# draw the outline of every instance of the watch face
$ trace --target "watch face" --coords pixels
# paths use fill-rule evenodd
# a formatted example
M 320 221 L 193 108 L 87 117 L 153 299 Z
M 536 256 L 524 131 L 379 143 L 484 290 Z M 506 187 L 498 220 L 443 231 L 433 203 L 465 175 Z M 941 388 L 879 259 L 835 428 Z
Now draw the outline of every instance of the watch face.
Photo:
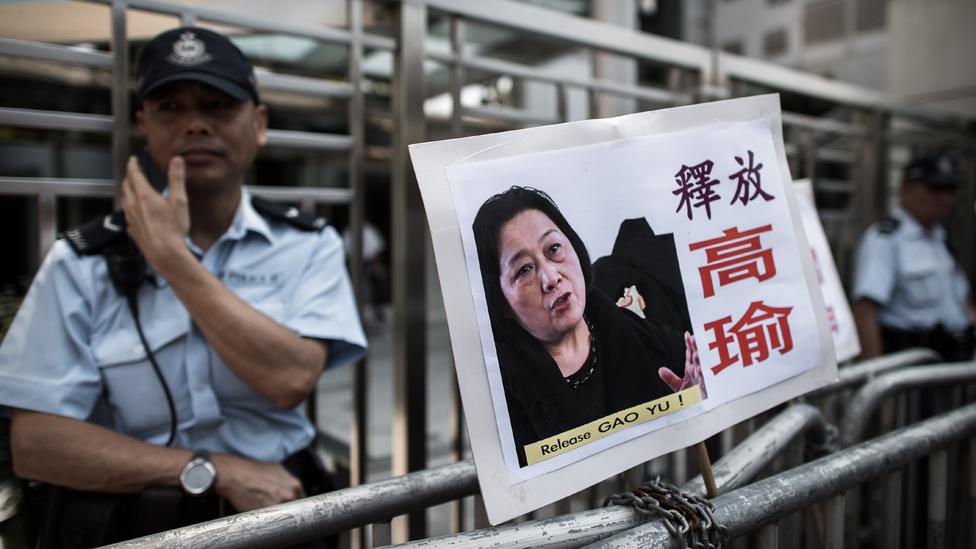
M 188 463 L 181 475 L 181 482 L 185 491 L 193 495 L 198 495 L 207 491 L 213 483 L 215 475 L 215 470 L 212 465 L 208 460 L 201 458 L 197 458 Z

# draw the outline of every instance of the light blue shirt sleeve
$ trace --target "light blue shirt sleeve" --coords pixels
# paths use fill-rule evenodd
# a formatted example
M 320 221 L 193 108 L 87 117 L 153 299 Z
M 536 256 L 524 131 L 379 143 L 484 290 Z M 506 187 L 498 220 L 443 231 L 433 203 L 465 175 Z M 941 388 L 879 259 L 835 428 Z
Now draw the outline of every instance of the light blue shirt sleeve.
M 90 349 L 91 303 L 92 296 L 90 266 L 85 259 L 78 258 L 64 241 L 57 241 L 46 257 L 0 347 L 0 404 L 8 414 L 11 407 L 65 416 L 82 420 L 88 419 L 102 391 L 102 380 Z
M 876 227 L 870 227 L 864 236 L 857 251 L 855 270 L 855 278 L 853 288 L 853 300 L 856 301 L 862 298 L 866 298 L 886 306 L 892 297 L 896 281 L 896 241 L 893 235 L 883 234 L 878 231 Z
M 303 337 L 327 340 L 329 344 L 326 368 L 337 366 L 358 360 L 365 352 L 366 341 L 349 277 L 346 270 L 343 244 L 336 231 L 331 226 L 321 231 L 315 248 L 305 265 L 299 285 L 294 294 L 291 308 L 292 313 L 283 323 L 288 327 Z

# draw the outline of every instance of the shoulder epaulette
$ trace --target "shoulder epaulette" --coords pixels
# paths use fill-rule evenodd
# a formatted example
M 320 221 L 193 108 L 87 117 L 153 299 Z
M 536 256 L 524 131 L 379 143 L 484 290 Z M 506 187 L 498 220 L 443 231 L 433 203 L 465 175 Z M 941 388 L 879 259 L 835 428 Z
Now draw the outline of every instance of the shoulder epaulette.
M 298 229 L 306 231 L 319 231 L 325 228 L 327 224 L 325 218 L 309 214 L 303 213 L 297 208 L 281 204 L 261 198 L 256 196 L 252 196 L 251 201 L 252 205 L 257 212 L 269 219 L 286 223 Z
M 890 217 L 888 217 L 880 221 L 879 221 L 877 225 L 879 233 L 884 234 L 892 234 L 899 228 L 900 224 L 900 220 Z
M 102 253 L 108 247 L 122 240 L 126 235 L 126 224 L 123 210 L 118 210 L 110 214 L 88 221 L 80 226 L 68 230 L 64 233 L 64 237 L 78 255 L 94 255 Z

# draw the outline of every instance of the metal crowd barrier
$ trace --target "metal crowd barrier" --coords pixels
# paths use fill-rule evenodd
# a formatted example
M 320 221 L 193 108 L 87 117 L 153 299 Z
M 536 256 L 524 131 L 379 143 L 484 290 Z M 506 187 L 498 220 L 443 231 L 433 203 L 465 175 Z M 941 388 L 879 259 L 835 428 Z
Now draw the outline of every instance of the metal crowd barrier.
M 943 454 L 948 445 L 972 439 L 976 431 L 976 403 L 882 436 L 714 498 L 716 521 L 728 529 L 729 538 L 734 539 L 775 523 L 784 517 L 903 467 L 925 456 Z M 589 547 L 642 548 L 679 547 L 661 521 L 655 521 L 602 541 Z M 825 548 L 837 549 L 843 547 L 843 507 L 836 498 L 830 500 L 827 511 Z M 945 506 L 945 468 L 940 464 L 931 480 L 935 488 L 930 493 L 930 507 Z M 881 543 L 880 547 L 898 547 Z
M 124 542 L 112 546 L 120 548 L 146 548 L 162 546 L 224 548 L 279 547 L 387 520 L 395 516 L 478 493 L 476 473 L 472 462 L 466 461 L 347 489 Z M 431 547 L 507 547 L 516 542 L 525 546 L 559 545 L 571 540 L 577 542 L 581 532 L 590 532 L 585 539 L 595 539 L 636 525 L 645 519 L 630 507 L 608 507 L 542 520 L 464 533 L 453 537 L 433 538 L 413 543 L 418 546 Z M 719 489 L 729 490 L 744 485 L 779 456 L 804 433 L 808 433 L 814 445 L 829 443 L 830 430 L 820 413 L 813 406 L 798 404 L 786 408 L 716 464 L 714 470 Z M 700 476 L 685 484 L 684 490 L 704 493 L 703 482 Z
M 754 475 L 767 466 L 801 433 L 808 432 L 819 445 L 824 443 L 829 432 L 818 410 L 800 403 L 787 408 L 716 465 L 716 478 L 723 493 L 714 499 L 714 516 L 732 539 L 759 531 L 762 547 L 776 547 L 780 520 L 820 502 L 826 502 L 823 547 L 842 548 L 844 529 L 844 493 L 864 483 L 893 474 L 912 462 L 931 454 L 929 508 L 937 515 L 930 525 L 930 536 L 945 540 L 945 503 L 947 495 L 947 446 L 968 439 L 976 445 L 976 404 L 971 404 L 747 485 Z M 385 519 L 406 512 L 473 493 L 477 490 L 473 466 L 469 461 L 328 494 L 117 544 L 115 548 L 167 547 L 196 548 L 276 547 L 296 543 Z M 648 520 L 630 507 L 614 506 L 525 523 L 412 542 L 399 547 L 577 547 L 592 543 L 592 547 L 680 547 L 660 520 Z M 694 479 L 681 488 L 688 492 L 702 492 L 701 479 Z
M 884 399 L 900 391 L 946 386 L 956 386 L 963 384 L 976 382 L 976 362 L 932 365 L 891 372 L 870 381 L 862 387 L 848 405 L 847 412 L 840 424 L 840 443 L 845 447 L 860 441 L 868 422 L 880 406 Z
M 478 493 L 476 473 L 472 462 L 466 461 L 331 493 L 122 543 L 117 547 L 154 547 L 163 544 L 181 547 L 276 547 L 389 520 L 395 516 Z M 631 508 L 617 506 L 586 511 L 413 542 L 406 547 L 555 547 L 588 543 L 642 524 L 646 519 Z M 829 449 L 835 437 L 835 431 L 817 408 L 807 404 L 789 405 L 714 464 L 714 472 L 719 489 L 723 492 L 744 486 L 797 443 L 800 436 L 806 433 L 812 448 Z M 894 370 L 936 359 L 937 355 L 925 348 L 876 358 L 842 370 L 839 386 L 846 388 L 884 372 L 915 375 L 930 369 Z M 682 485 L 685 492 L 704 494 L 704 480 L 699 476 Z M 868 386 L 891 386 L 881 376 Z
M 938 401 L 932 390 L 945 387 L 956 388 L 976 383 L 976 362 L 924 366 L 894 371 L 874 379 L 865 384 L 850 401 L 840 425 L 840 442 L 843 447 L 854 445 L 862 439 L 871 419 L 880 415 L 878 429 L 883 432 L 904 423 L 910 423 L 917 416 L 908 410 L 907 400 L 902 393 L 929 389 L 928 401 L 942 409 L 949 409 L 954 402 Z M 847 545 L 852 546 L 858 543 L 858 536 L 865 531 L 878 532 L 882 545 L 888 547 L 899 547 L 904 533 L 907 540 L 914 538 L 914 521 L 902 519 L 906 502 L 916 500 L 916 492 L 924 489 L 918 481 L 916 471 L 910 470 L 906 474 L 901 471 L 892 471 L 880 480 L 881 499 L 880 522 L 863 527 L 861 507 L 862 491 L 853 490 L 845 496 L 838 495 L 832 505 L 845 508 Z M 929 473 L 929 490 L 945 491 L 946 487 L 939 485 L 945 475 L 946 453 L 939 452 L 928 466 L 940 469 Z M 940 506 L 942 516 L 937 521 L 944 527 L 945 519 L 944 506 Z M 908 509 L 910 518 L 912 509 Z

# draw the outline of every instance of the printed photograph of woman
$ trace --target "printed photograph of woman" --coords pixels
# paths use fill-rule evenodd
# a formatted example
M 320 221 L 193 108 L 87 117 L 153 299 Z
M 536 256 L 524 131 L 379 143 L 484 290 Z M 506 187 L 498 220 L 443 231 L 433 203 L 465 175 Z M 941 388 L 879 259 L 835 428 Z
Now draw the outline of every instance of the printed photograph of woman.
M 694 336 L 680 324 L 664 323 L 654 317 L 652 304 L 646 305 L 638 290 L 615 279 L 611 286 L 625 288 L 622 294 L 611 294 L 595 279 L 587 248 L 548 194 L 533 188 L 515 186 L 484 201 L 473 222 L 473 231 L 506 402 L 520 464 L 526 466 L 525 446 L 619 411 L 699 384 L 706 397 Z M 683 293 L 679 296 L 685 314 L 672 316 L 688 318 Z

